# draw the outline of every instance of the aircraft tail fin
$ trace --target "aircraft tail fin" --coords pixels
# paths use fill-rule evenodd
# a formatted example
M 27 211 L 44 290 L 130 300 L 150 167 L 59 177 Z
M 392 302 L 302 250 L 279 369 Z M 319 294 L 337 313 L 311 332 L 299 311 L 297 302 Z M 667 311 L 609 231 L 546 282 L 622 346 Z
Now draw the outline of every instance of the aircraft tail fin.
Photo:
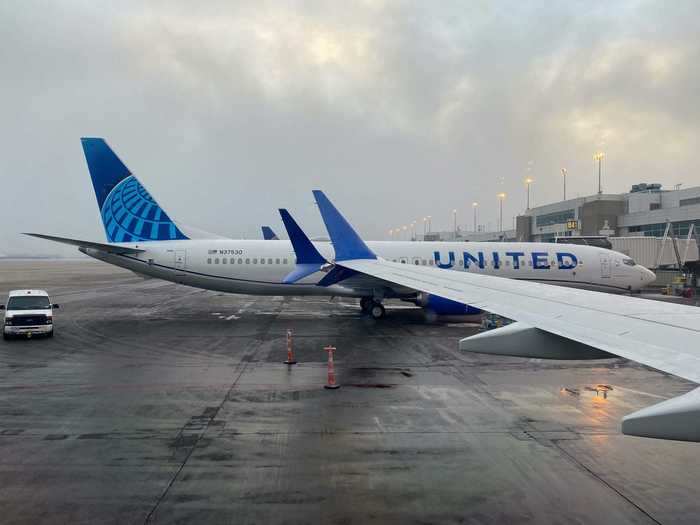
M 271 227 L 267 226 L 262 226 L 261 229 L 262 229 L 263 239 L 266 240 L 279 240 L 278 236 L 276 234 L 272 229 Z
M 176 225 L 102 138 L 82 138 L 81 142 L 91 177 L 108 242 L 140 242 L 162 240 L 184 240 L 188 238 Z

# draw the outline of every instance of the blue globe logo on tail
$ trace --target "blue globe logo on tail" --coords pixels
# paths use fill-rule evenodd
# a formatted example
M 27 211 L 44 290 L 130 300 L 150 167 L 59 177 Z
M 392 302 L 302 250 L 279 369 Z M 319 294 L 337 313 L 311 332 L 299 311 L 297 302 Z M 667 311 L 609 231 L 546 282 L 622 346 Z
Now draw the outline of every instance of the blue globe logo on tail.
M 106 233 L 109 242 L 138 242 L 162 240 L 182 240 L 189 239 L 180 230 L 106 143 L 102 138 L 83 138 L 81 141 L 92 180 Z
M 128 242 L 158 240 L 180 240 L 187 239 L 163 210 L 158 205 L 148 192 L 138 181 L 134 176 L 129 176 L 118 184 L 109 194 L 103 204 L 101 212 L 109 242 Z

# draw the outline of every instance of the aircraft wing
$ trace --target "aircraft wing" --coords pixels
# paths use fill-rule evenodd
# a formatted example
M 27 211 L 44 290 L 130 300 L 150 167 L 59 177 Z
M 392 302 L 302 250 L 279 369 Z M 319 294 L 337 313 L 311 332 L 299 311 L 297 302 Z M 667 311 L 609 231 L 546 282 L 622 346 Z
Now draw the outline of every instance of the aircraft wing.
M 588 350 L 591 357 L 601 358 L 601 351 L 626 358 L 698 383 L 700 379 L 700 308 L 670 303 L 483 275 L 389 262 L 375 257 L 321 191 L 316 191 L 315 196 L 336 251 L 336 266 L 430 294 L 467 304 L 518 321 L 514 324 L 461 340 L 460 348 L 465 350 L 513 355 L 552 357 L 537 348 L 518 353 L 517 345 L 553 346 L 565 355 L 568 347 L 578 351 L 578 358 Z M 624 434 L 700 442 L 700 388 L 683 395 L 631 414 L 623 419 L 622 430 Z M 502 348 L 503 352 L 493 351 L 493 346 Z
M 27 235 L 52 241 L 84 248 L 89 248 L 99 250 L 107 253 L 122 254 L 132 254 L 144 252 L 145 250 L 123 246 L 115 244 L 102 243 L 47 235 L 34 233 L 24 233 Z

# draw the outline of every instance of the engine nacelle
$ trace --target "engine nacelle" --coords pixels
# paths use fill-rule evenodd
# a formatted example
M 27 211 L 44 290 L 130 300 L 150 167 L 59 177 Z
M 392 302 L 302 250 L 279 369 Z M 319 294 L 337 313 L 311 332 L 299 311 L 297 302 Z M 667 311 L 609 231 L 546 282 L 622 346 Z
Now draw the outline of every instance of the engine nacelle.
M 477 308 L 455 301 L 431 294 L 421 293 L 417 297 L 415 302 L 418 306 L 422 306 L 426 310 L 428 314 L 443 317 L 450 317 L 461 318 L 459 320 L 480 321 L 483 311 Z

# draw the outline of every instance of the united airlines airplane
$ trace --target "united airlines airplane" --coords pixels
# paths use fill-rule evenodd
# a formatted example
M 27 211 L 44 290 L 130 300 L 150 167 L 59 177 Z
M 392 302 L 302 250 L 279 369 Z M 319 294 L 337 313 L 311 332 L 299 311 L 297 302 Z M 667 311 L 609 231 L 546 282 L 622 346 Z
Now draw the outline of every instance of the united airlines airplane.
M 111 149 L 102 138 L 82 138 L 82 144 L 108 241 L 104 243 L 38 234 L 29 235 L 77 246 L 81 252 L 100 260 L 148 276 L 195 287 L 232 293 L 263 295 L 312 295 L 360 297 L 362 309 L 377 319 L 386 314 L 381 300 L 393 298 L 412 302 L 439 316 L 473 316 L 481 313 L 478 309 L 416 290 L 355 276 L 340 276 L 328 272 L 328 265 L 312 265 L 300 268 L 290 241 L 238 240 L 219 238 L 195 239 L 190 230 L 172 220 Z M 504 277 L 605 291 L 622 292 L 638 290 L 654 280 L 654 274 L 621 253 L 589 246 L 542 243 L 445 242 L 368 242 L 371 249 L 385 259 L 401 264 Z M 314 242 L 315 248 L 330 262 L 333 257 L 333 245 L 327 242 Z M 284 223 L 289 229 L 291 220 L 289 216 Z M 295 279 L 287 279 L 295 271 Z

